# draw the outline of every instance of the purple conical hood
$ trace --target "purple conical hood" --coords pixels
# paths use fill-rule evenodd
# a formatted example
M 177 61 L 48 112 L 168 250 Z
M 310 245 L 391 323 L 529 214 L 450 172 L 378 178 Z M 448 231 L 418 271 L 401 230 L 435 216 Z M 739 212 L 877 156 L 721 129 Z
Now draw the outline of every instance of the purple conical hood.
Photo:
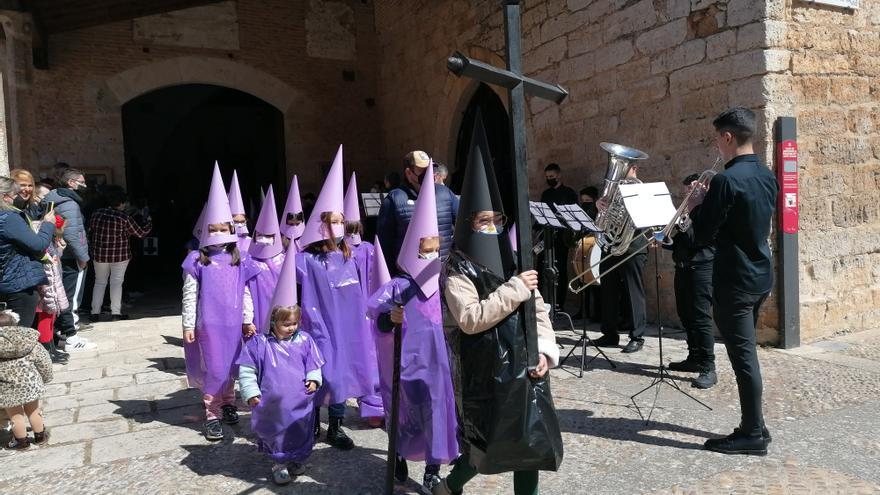
M 346 222 L 357 222 L 361 220 L 358 194 L 356 177 L 356 173 L 353 171 L 344 197 L 344 216 Z
M 376 236 L 374 243 L 374 261 L 372 265 L 371 273 L 369 279 L 371 285 L 369 289 L 370 293 L 374 293 L 386 284 L 391 281 L 391 276 L 387 266 L 378 236 Z
M 228 194 L 230 209 L 231 213 L 234 215 L 240 214 L 245 215 L 246 211 L 244 206 L 237 175 L 237 171 L 233 171 L 233 173 Z
M 314 207 L 306 224 L 305 230 L 300 240 L 300 245 L 304 248 L 313 243 L 329 238 L 330 233 L 325 231 L 324 224 L 321 220 L 321 213 L 332 212 L 344 213 L 343 193 L 344 187 L 342 153 L 342 145 L 340 145 L 329 172 L 325 180 Z
M 270 185 L 258 219 L 254 229 L 255 231 L 249 250 L 249 254 L 256 259 L 266 260 L 278 255 L 283 251 L 283 246 L 280 233 L 273 189 L 274 188 Z M 258 242 L 258 236 L 272 235 L 275 238 L 273 244 L 262 244 Z
M 300 224 L 295 226 L 287 224 L 286 220 L 289 214 L 295 215 L 303 212 L 297 175 L 294 175 L 284 209 L 280 218 L 281 232 L 289 239 L 297 239 L 302 236 L 305 229 L 305 220 Z
M 210 236 L 208 226 L 212 224 L 228 223 L 232 229 L 232 215 L 220 172 L 219 165 L 215 162 L 214 170 L 213 174 L 207 202 L 205 206 L 202 222 L 202 230 L 200 238 L 200 248 L 215 245 L 237 242 L 237 237 L 234 233 Z
M 429 164 L 428 168 L 422 179 L 422 183 L 411 220 L 402 243 L 397 260 L 398 266 L 415 280 L 426 297 L 433 295 L 439 289 L 439 277 L 441 266 L 440 258 L 430 260 L 419 258 L 419 250 L 420 240 L 425 237 L 439 237 L 435 191 L 433 180 L 433 164 Z
M 292 254 L 285 257 L 270 306 L 270 310 L 277 306 L 289 307 L 297 304 L 297 288 L 296 265 L 296 256 Z

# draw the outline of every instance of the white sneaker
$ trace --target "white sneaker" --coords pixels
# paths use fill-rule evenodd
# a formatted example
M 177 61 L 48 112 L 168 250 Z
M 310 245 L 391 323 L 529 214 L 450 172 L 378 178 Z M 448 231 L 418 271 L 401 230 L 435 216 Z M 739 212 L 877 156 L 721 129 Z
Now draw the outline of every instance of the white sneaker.
M 74 335 L 67 338 L 65 344 L 65 351 L 69 353 L 83 351 L 92 350 L 97 348 L 97 344 L 91 342 L 84 338 L 77 335 Z

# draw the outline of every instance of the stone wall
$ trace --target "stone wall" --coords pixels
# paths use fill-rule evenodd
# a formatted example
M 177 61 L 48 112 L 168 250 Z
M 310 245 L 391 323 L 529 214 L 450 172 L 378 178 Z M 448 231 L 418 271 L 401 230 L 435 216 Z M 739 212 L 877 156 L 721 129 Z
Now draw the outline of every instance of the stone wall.
M 769 78 L 765 85 L 771 96 L 767 110 L 768 117 L 787 115 L 797 117 L 800 173 L 800 289 L 802 339 L 811 340 L 836 333 L 876 328 L 880 308 L 880 134 L 880 6 L 875 2 L 861 2 L 861 9 L 850 11 L 796 1 L 785 9 L 775 6 L 768 10 L 772 18 L 764 25 L 765 47 L 790 53 L 791 64 L 783 74 Z
M 606 140 L 645 150 L 651 157 L 639 170 L 644 181 L 666 181 L 679 203 L 685 175 L 709 168 L 716 158 L 711 119 L 724 108 L 740 104 L 757 110 L 763 131 L 758 137 L 759 153 L 765 153 L 768 125 L 763 117 L 767 96 L 766 79 L 789 70 L 790 51 L 766 48 L 763 19 L 770 15 L 762 2 L 750 0 L 528 0 L 523 3 L 524 68 L 530 76 L 561 83 L 571 94 L 560 106 L 533 98 L 529 103 L 528 131 L 531 196 L 536 198 L 543 187 L 543 166 L 552 161 L 562 164 L 567 184 L 577 189 L 586 185 L 598 185 L 605 171 L 605 154 L 597 145 Z M 380 78 L 380 106 L 383 110 L 386 155 L 393 156 L 403 149 L 423 148 L 451 161 L 460 114 L 473 90 L 473 83 L 448 75 L 443 59 L 456 49 L 493 63 L 502 64 L 503 30 L 499 1 L 405 1 L 376 3 L 376 21 L 382 52 Z M 761 324 L 763 341 L 776 339 L 775 301 L 769 300 Z M 661 293 L 672 294 L 672 282 L 670 256 L 663 254 Z M 653 261 L 646 269 L 649 318 L 654 316 Z M 663 297 L 663 319 L 676 323 L 673 297 Z M 415 16 L 426 20 L 415 29 L 405 20 Z
M 368 172 L 362 180 L 378 179 L 384 171 L 378 145 L 381 133 L 373 101 L 376 90 L 375 66 L 376 48 L 372 7 L 356 0 L 293 2 L 286 0 L 267 0 L 259 2 L 233 2 L 52 35 L 49 39 L 49 70 L 33 70 L 33 125 L 26 130 L 31 143 L 20 165 L 40 169 L 62 160 L 82 168 L 113 168 L 115 183 L 125 183 L 121 104 L 140 93 L 173 84 L 190 83 L 220 84 L 251 93 L 278 107 L 285 116 L 285 138 L 288 173 L 299 173 L 303 191 L 316 190 L 320 183 L 320 164 L 330 162 L 339 142 L 345 145 L 347 166 Z M 346 40 L 334 45 L 333 38 L 347 34 Z M 343 71 L 352 73 L 354 80 L 344 80 Z M 321 22 L 308 23 L 316 14 Z

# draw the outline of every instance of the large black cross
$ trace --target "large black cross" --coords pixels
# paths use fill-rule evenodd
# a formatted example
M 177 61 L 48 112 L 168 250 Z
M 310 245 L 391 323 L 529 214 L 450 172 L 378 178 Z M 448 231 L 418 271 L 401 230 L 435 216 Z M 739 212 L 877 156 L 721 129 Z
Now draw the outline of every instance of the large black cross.
M 529 187 L 526 146 L 525 109 L 525 94 L 561 103 L 569 93 L 560 86 L 547 83 L 524 76 L 522 72 L 520 6 L 520 0 L 502 0 L 505 23 L 507 70 L 470 58 L 457 51 L 447 59 L 447 67 L 454 75 L 469 77 L 479 81 L 507 88 L 509 96 L 510 116 L 510 128 L 514 182 L 516 193 L 515 220 L 517 227 L 517 261 L 521 271 L 533 269 L 532 249 L 531 220 L 529 209 Z M 535 301 L 533 297 L 521 306 L 520 319 L 523 323 L 528 346 L 529 367 L 534 368 L 538 361 Z

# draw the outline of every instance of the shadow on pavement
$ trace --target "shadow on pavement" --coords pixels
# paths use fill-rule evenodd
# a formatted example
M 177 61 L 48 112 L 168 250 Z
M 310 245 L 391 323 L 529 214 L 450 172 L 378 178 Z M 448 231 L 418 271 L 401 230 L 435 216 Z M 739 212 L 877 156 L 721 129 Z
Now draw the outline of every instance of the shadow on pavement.
M 658 446 L 692 450 L 703 449 L 703 444 L 662 437 L 647 433 L 656 431 L 673 433 L 704 438 L 715 438 L 717 434 L 710 432 L 668 423 L 653 421 L 647 423 L 643 420 L 631 418 L 616 418 L 594 417 L 590 411 L 571 409 L 557 409 L 561 430 L 570 433 L 587 435 L 619 441 L 626 441 Z

